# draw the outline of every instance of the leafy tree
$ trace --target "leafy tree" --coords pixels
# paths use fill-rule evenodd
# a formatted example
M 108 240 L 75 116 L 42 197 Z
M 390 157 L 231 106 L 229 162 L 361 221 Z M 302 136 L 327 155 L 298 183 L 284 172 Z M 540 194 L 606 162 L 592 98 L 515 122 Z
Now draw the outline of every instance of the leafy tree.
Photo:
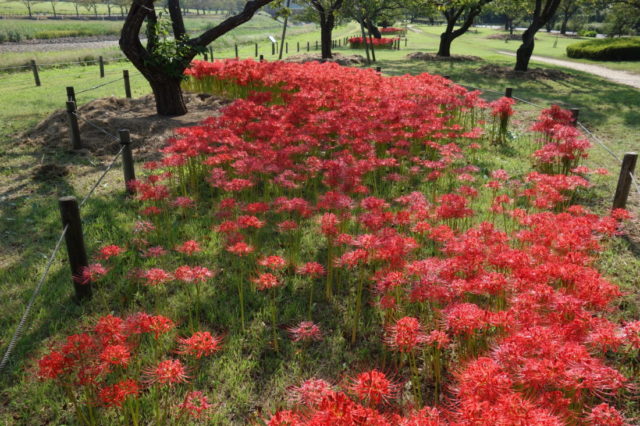
M 590 0 L 563 0 L 559 7 L 559 12 L 561 20 L 561 24 L 560 33 L 564 35 L 567 32 L 569 20 L 575 16 L 579 12 L 592 5 L 594 3 Z
M 97 14 L 97 9 L 99 2 L 99 0 L 80 0 L 80 2 L 85 8 L 89 12 L 93 11 L 95 16 L 97 17 L 98 13 Z
M 228 18 L 213 28 L 207 30 L 199 36 L 191 38 L 187 35 L 183 19 L 180 0 L 168 0 L 169 20 L 159 20 L 155 12 L 153 0 L 136 0 L 131 6 L 123 27 L 119 43 L 122 51 L 148 81 L 154 94 L 158 115 L 175 116 L 184 115 L 187 111 L 180 84 L 185 70 L 196 55 L 205 50 L 207 45 L 242 24 L 250 20 L 261 7 L 279 0 L 254 0 L 246 1 L 241 12 Z M 146 21 L 147 45 L 143 46 L 140 37 L 142 25 Z
M 404 11 L 407 2 L 404 0 L 370 0 L 366 1 L 360 0 L 346 0 L 343 10 L 344 16 L 353 19 L 367 29 L 370 34 L 377 38 L 383 37 L 378 29 L 378 25 L 382 22 L 393 22 L 402 16 L 400 12 Z
M 439 48 L 437 56 L 450 57 L 451 44 L 457 38 L 467 32 L 473 23 L 475 19 L 482 11 L 484 7 L 493 0 L 446 0 L 436 4 L 438 8 L 444 16 L 446 21 L 446 26 L 445 31 L 441 34 Z M 458 29 L 455 25 L 459 25 Z
M 607 35 L 611 37 L 637 34 L 640 33 L 640 1 L 622 1 L 611 5 L 606 16 L 605 26 L 604 29 Z
M 535 36 L 538 31 L 546 25 L 548 21 L 554 17 L 559 6 L 562 0 L 529 0 L 533 9 L 530 18 L 530 23 L 528 27 L 522 35 L 522 43 L 517 52 L 517 56 L 515 68 L 516 71 L 527 71 L 534 48 L 535 44 Z
M 305 3 L 311 8 L 316 11 L 321 31 L 321 43 L 322 59 L 332 59 L 332 33 L 337 23 L 339 18 L 338 14 L 344 3 L 344 0 L 304 0 Z
M 520 0 L 495 0 L 490 8 L 494 13 L 503 15 L 505 18 L 505 31 L 509 31 L 512 35 L 515 28 L 515 23 L 522 19 L 526 14 L 526 1 Z
M 40 1 L 28 0 L 21 0 L 23 4 L 27 7 L 28 11 L 29 18 L 32 18 L 32 9 L 33 5 L 34 5 Z

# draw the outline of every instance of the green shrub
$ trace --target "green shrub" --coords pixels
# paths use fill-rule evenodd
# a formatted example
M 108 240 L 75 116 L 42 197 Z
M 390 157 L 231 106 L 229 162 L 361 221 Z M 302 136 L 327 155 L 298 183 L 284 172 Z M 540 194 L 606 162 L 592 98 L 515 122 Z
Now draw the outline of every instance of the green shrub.
M 567 46 L 567 55 L 572 58 L 582 58 L 596 60 L 621 61 L 629 61 L 640 60 L 640 38 L 637 37 L 633 38 L 622 38 L 606 39 L 590 40 L 577 43 Z
M 578 35 L 582 37 L 590 37 L 594 38 L 597 36 L 597 32 L 593 30 L 580 30 L 582 31 L 578 31 Z

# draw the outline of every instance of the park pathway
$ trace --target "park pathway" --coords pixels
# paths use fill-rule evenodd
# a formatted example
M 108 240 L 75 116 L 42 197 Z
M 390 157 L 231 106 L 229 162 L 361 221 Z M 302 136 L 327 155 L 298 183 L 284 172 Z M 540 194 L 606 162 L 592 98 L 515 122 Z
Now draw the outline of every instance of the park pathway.
M 635 88 L 640 89 L 640 75 L 624 71 L 615 70 L 602 66 L 583 63 L 533 55 L 530 60 L 559 66 L 595 75 L 617 83 L 627 85 Z M 499 53 L 511 56 L 516 56 L 515 52 L 501 51 L 497 51 Z

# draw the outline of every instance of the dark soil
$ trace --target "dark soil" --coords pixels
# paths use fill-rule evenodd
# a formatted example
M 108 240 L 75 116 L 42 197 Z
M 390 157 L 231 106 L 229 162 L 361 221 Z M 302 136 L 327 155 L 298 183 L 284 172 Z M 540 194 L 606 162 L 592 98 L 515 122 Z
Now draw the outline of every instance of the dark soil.
M 437 55 L 433 53 L 415 52 L 407 55 L 407 59 L 412 60 L 430 61 L 449 62 L 468 62 L 483 61 L 481 57 L 462 55 L 452 55 L 449 57 L 442 57 Z
M 333 53 L 333 58 L 331 59 L 323 60 L 326 62 L 334 62 L 344 66 L 357 66 L 366 64 L 366 58 L 360 55 L 345 55 L 337 53 Z M 322 62 L 321 53 L 307 53 L 288 57 L 283 60 L 286 62 L 306 63 L 309 62 Z
M 33 173 L 33 178 L 34 180 L 46 182 L 54 179 L 58 179 L 68 175 L 69 171 L 66 166 L 62 165 L 62 166 L 55 164 L 51 163 L 47 163 L 42 165 L 35 169 Z
M 136 99 L 123 99 L 114 97 L 98 99 L 81 106 L 78 110 L 80 133 L 84 150 L 98 156 L 116 154 L 120 148 L 118 140 L 107 135 L 96 127 L 102 128 L 111 135 L 117 136 L 119 129 L 129 129 L 135 154 L 143 158 L 158 155 L 160 149 L 173 134 L 173 129 L 197 125 L 207 118 L 219 114 L 219 110 L 230 101 L 210 95 L 200 94 L 184 94 L 189 113 L 180 117 L 161 117 L 156 114 L 153 96 L 149 95 Z M 59 109 L 20 137 L 26 144 L 47 149 L 71 150 L 67 112 Z M 37 170 L 36 174 L 45 173 Z
M 525 72 L 518 71 L 514 71 L 512 67 L 509 67 L 487 64 L 476 69 L 477 72 L 484 75 L 499 78 L 518 78 L 532 80 L 544 80 L 544 79 L 557 81 L 570 79 L 571 75 L 559 70 L 554 69 L 532 68 Z

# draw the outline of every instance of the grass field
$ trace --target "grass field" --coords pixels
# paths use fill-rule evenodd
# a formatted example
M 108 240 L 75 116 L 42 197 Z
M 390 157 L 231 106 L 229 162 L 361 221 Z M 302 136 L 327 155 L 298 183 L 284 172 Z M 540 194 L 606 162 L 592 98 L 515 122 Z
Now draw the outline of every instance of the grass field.
M 79 91 L 100 83 L 97 65 L 45 70 L 41 74 L 44 87 L 33 87 L 31 73 L 0 75 L 0 85 L 4 106 L 0 111 L 0 155 L 3 159 L 0 186 L 9 181 L 21 183 L 14 193 L 5 193 L 0 201 L 0 237 L 3 241 L 0 258 L 0 296 L 5 302 L 0 318 L 0 348 L 5 348 L 60 229 L 56 196 L 70 194 L 82 197 L 100 173 L 101 160 L 63 152 L 47 153 L 46 161 L 70 165 L 71 175 L 47 182 L 37 182 L 31 179 L 34 166 L 43 161 L 43 153 L 33 147 L 24 146 L 13 135 L 29 128 L 54 110 L 63 107 L 66 86 L 72 85 Z M 513 87 L 516 96 L 546 107 L 554 103 L 581 109 L 581 120 L 619 154 L 636 149 L 640 132 L 640 97 L 637 90 L 582 73 L 564 70 L 570 77 L 561 81 L 498 78 L 478 73 L 476 69 L 486 62 L 511 67 L 515 59 L 496 53 L 496 50 L 516 50 L 518 43 L 485 39 L 491 30 L 480 29 L 455 41 L 451 51 L 456 54 L 480 56 L 481 62 L 409 62 L 404 58 L 408 53 L 420 51 L 436 52 L 439 28 L 417 26 L 418 32 L 410 32 L 408 47 L 398 51 L 377 51 L 379 63 L 384 72 L 392 75 L 427 72 L 450 76 L 455 83 L 501 92 L 507 87 Z M 77 318 L 86 315 L 93 317 L 102 312 L 102 303 L 116 303 L 115 299 L 97 302 L 94 306 L 70 304 L 71 285 L 64 252 L 60 252 L 32 315 L 30 325 L 18 346 L 8 370 L 10 374 L 3 377 L 0 410 L 0 423 L 14 424 L 14 414 L 30 415 L 35 423 L 57 422 L 66 415 L 50 399 L 53 391 L 48 385 L 34 386 L 29 381 L 30 372 L 22 369 L 41 349 L 41 342 L 51 336 L 63 336 L 79 328 Z M 225 383 L 225 388 L 220 390 L 221 400 L 232 392 L 235 400 L 223 410 L 237 409 L 248 411 L 258 404 L 280 396 L 277 390 L 294 377 L 305 376 L 304 363 L 293 362 L 290 368 L 277 363 L 270 357 L 264 365 L 259 353 L 252 352 L 239 364 L 225 364 L 224 359 L 217 362 L 216 383 Z M 132 202 L 122 195 L 120 174 L 118 170 L 109 175 L 95 197 L 83 209 L 85 232 L 90 252 L 107 242 L 126 240 L 129 230 L 123 224 L 131 222 L 136 216 Z M 623 239 L 616 239 L 601 260 L 601 267 L 628 292 L 622 301 L 627 317 L 638 317 L 638 290 L 635 286 L 640 270 L 640 263 L 632 245 Z M 235 54 L 229 47 L 235 42 L 241 43 L 240 57 L 254 57 L 252 41 L 261 41 L 277 30 L 278 25 L 264 26 L 256 21 L 254 26 L 243 27 L 221 42 L 216 51 L 216 57 L 231 57 Z M 557 47 L 553 47 L 555 36 L 540 34 L 535 54 L 563 58 L 564 47 L 575 40 L 559 38 Z M 588 202 L 601 212 L 607 209 L 615 176 L 609 176 Z M 360 352 L 343 356 L 335 354 L 319 369 L 328 371 L 344 362 L 361 362 L 369 355 L 366 347 Z M 267 389 L 259 389 L 255 384 L 245 388 L 242 381 L 257 369 L 267 370 L 274 376 Z M 79 103 L 110 95 L 124 96 L 119 82 L 78 96 Z M 514 154 L 486 158 L 493 166 L 516 170 L 523 167 L 521 158 Z M 604 166 L 615 173 L 618 165 L 597 145 L 592 151 L 591 166 Z M 307 28 L 292 32 L 290 54 L 296 54 L 296 43 L 316 42 L 318 36 Z M 123 68 L 132 68 L 125 63 L 108 64 L 105 82 L 119 77 Z M 149 87 L 141 77 L 131 80 L 135 97 L 149 92 Z M 245 349 L 242 341 L 234 341 L 225 357 L 240 359 Z M 85 54 L 76 52 L 37 55 L 39 62 L 48 58 L 78 58 Z M 534 107 L 520 104 L 517 108 L 522 117 L 530 118 L 538 112 Z M 336 38 L 355 33 L 357 28 L 352 25 L 336 30 Z M 632 70 L 632 64 L 598 63 L 614 68 Z M 261 42 L 261 53 L 272 60 L 270 45 Z M 335 51 L 345 54 L 364 53 L 342 48 Z M 6 61 L 18 62 L 27 58 L 6 56 Z M 500 95 L 488 92 L 487 97 L 492 99 Z M 117 54 L 116 48 L 104 51 Z
M 21 1 L 2 1 L 0 4 L 0 15 L 28 15 L 28 9 Z M 56 1 L 56 13 L 60 15 L 76 15 L 76 10 L 74 2 L 64 1 Z M 32 14 L 37 15 L 53 16 L 53 11 L 49 2 L 35 2 L 32 6 Z M 93 7 L 90 11 L 79 2 L 79 6 L 77 12 L 81 17 L 94 15 Z M 98 4 L 97 11 L 98 15 L 107 15 L 109 10 L 106 4 Z M 111 16 L 120 16 L 121 9 L 117 6 L 112 6 L 111 11 Z M 192 14 L 196 14 L 196 10 L 191 10 L 187 8 L 186 11 Z M 214 14 L 214 12 L 207 11 L 207 14 Z M 157 9 L 162 10 L 159 6 Z

